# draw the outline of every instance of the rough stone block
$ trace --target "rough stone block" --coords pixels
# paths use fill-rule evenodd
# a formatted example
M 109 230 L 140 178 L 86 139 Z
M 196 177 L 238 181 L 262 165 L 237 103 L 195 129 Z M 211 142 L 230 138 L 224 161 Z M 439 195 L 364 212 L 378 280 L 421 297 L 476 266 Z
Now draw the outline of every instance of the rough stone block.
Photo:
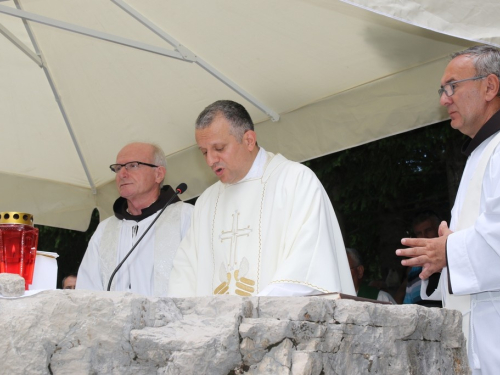
M 291 320 L 320 322 L 325 321 L 331 321 L 332 319 L 336 301 L 318 297 L 308 297 L 304 298 L 290 297 L 283 297 L 279 298 L 271 297 L 260 297 L 258 307 L 258 318 L 270 318 L 282 320 Z
M 66 291 L 57 290 L 19 299 L 0 299 L 0 351 L 3 372 L 17 374 L 125 374 L 235 374 L 388 374 L 469 374 L 465 343 L 461 329 L 461 315 L 457 312 L 444 309 L 429 309 L 418 306 L 389 306 L 349 301 L 335 301 L 315 297 L 273 298 L 222 296 L 184 299 L 150 298 L 128 293 L 108 292 Z
M 0 294 L 5 297 L 16 297 L 23 296 L 25 291 L 25 279 L 18 274 L 2 273 L 0 275 Z
M 311 352 L 295 351 L 292 355 L 292 360 L 291 375 L 320 375 L 323 368 L 322 363 L 322 353 Z

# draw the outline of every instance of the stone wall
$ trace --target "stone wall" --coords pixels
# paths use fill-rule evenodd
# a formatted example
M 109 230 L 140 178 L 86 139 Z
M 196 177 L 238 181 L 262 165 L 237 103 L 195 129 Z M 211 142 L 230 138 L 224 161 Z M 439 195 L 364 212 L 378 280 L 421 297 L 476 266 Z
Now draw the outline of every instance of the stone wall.
M 279 298 L 267 297 L 242 298 L 228 296 L 184 299 L 148 298 L 129 293 L 73 291 L 44 291 L 32 297 L 0 301 L 0 348 L 2 373 L 11 374 L 226 374 L 435 374 L 469 374 L 464 340 L 461 330 L 461 317 L 458 312 L 444 309 L 431 309 L 418 306 L 391 306 L 344 300 L 335 301 L 316 297 Z

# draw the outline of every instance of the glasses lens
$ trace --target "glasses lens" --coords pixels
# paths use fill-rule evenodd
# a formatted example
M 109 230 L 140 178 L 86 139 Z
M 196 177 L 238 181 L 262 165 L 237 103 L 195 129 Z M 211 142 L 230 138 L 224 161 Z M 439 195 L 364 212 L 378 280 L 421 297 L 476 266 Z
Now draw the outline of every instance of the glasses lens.
M 449 97 L 451 97 L 454 93 L 453 89 L 453 85 L 449 84 L 447 84 L 443 86 L 438 90 L 438 92 L 440 99 L 443 93 L 443 92 Z
M 128 170 L 134 170 L 138 168 L 139 164 L 139 162 L 130 162 L 125 164 L 125 168 Z
M 447 96 L 452 96 L 454 94 L 453 85 L 450 84 L 446 84 L 444 87 L 444 89 L 446 93 Z
M 111 167 L 110 168 L 113 172 L 118 173 L 120 171 L 121 167 L 121 165 L 119 164 L 113 164 L 109 166 Z

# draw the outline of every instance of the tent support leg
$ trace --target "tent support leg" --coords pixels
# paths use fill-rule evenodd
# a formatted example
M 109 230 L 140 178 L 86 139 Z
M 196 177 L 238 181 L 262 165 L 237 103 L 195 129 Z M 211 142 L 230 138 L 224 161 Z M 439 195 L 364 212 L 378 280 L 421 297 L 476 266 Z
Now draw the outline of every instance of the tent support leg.
M 67 115 L 63 104 L 61 100 L 49 70 L 48 70 L 47 66 L 43 61 L 43 56 L 37 43 L 32 33 L 31 28 L 28 24 L 24 18 L 23 20 L 25 27 L 37 54 L 42 60 L 42 67 L 47 79 L 64 120 L 67 128 L 72 140 L 85 173 L 93 194 L 96 195 L 97 193 L 96 187 L 91 175 L 75 134 L 72 127 Z M 18 0 L 14 0 L 16 7 L 20 8 L 21 7 Z

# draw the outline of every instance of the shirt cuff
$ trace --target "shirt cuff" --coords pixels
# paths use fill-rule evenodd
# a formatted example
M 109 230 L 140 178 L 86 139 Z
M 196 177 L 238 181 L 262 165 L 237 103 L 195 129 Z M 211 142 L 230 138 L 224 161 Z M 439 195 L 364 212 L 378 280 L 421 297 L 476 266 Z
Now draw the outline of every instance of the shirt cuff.
M 470 260 L 467 245 L 467 236 L 470 230 L 474 230 L 474 228 L 471 228 L 455 232 L 448 236 L 446 248 L 447 263 L 448 271 L 448 286 L 449 292 L 459 295 L 477 293 L 479 289 L 478 281 Z

